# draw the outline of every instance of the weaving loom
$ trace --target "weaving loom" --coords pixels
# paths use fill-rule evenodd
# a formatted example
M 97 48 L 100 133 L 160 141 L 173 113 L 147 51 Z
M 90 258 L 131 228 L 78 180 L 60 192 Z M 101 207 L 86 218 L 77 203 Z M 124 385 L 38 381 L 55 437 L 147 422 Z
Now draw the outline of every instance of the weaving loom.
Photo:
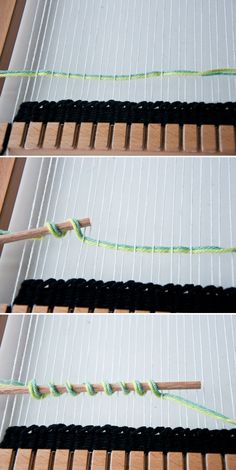
M 9 227 L 1 224 L 0 228 L 7 230 L 12 234 L 19 231 L 44 226 L 46 222 L 60 223 L 72 218 L 89 219 L 92 227 L 83 228 L 80 240 L 73 227 L 61 240 L 49 234 L 42 239 L 26 240 L 5 244 L 0 261 L 0 299 L 2 311 L 9 309 L 16 312 L 42 311 L 67 312 L 109 312 L 132 311 L 235 312 L 235 255 L 236 223 L 234 205 L 236 198 L 235 178 L 236 160 L 228 158 L 223 159 L 207 158 L 202 160 L 186 158 L 151 158 L 103 159 L 90 158 L 78 159 L 68 158 L 47 159 L 39 158 L 26 160 Z M 168 252 L 154 252 L 154 246 L 168 247 Z M 12 199 L 6 207 L 13 207 Z M 177 249 L 182 246 L 186 247 L 182 252 Z M 139 245 L 142 252 L 135 252 Z M 149 245 L 147 252 L 141 249 Z
M 173 0 L 85 1 L 71 0 L 68 9 L 65 0 L 7 0 L 0 0 L 2 29 L 0 44 L 3 52 L 0 63 L 0 80 L 5 80 L 0 101 L 0 146 L 3 152 L 14 155 L 31 154 L 88 154 L 92 152 L 104 154 L 141 153 L 145 152 L 150 154 L 207 153 L 236 154 L 235 134 L 236 116 L 235 112 L 236 80 L 235 33 L 236 9 L 234 1 L 192 0 Z
M 180 396 L 214 409 L 235 419 L 235 399 L 234 390 L 236 385 L 235 364 L 235 316 L 178 316 L 174 317 L 120 316 L 112 317 L 58 316 L 8 316 L 0 354 L 0 377 L 18 380 L 26 383 L 35 377 L 38 383 L 45 384 L 53 380 L 56 384 L 69 380 L 79 383 L 88 380 L 93 383 L 105 380 L 113 382 L 118 379 L 145 378 L 155 377 L 159 380 L 202 380 L 202 390 L 184 390 L 176 392 Z M 0 395 L 0 415 L 1 429 L 0 468 L 28 469 L 107 468 L 122 469 L 126 468 L 137 469 L 151 468 L 172 470 L 181 469 L 234 470 L 236 463 L 236 439 L 234 426 L 166 400 L 160 400 L 150 392 L 141 397 L 133 393 L 126 396 L 121 392 L 110 397 L 101 392 L 93 397 L 83 394 L 74 397 L 67 394 L 60 397 L 49 397 L 39 401 L 24 395 Z M 15 467 L 7 465 L 15 460 Z

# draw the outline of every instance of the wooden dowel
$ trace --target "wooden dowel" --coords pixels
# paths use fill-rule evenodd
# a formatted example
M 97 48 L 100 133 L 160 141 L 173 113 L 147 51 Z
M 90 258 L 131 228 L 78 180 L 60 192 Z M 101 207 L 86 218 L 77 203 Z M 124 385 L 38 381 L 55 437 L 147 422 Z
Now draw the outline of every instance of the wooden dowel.
M 181 382 L 155 382 L 160 390 L 182 390 L 197 389 L 201 389 L 201 381 L 183 381 Z M 22 395 L 29 394 L 29 390 L 27 386 L 3 385 L 5 386 L 0 386 L 0 394 L 7 395 L 5 394 L 14 395 L 18 394 Z M 86 388 L 85 384 L 72 384 L 73 389 L 78 393 L 86 393 Z M 50 390 L 48 386 L 40 385 L 38 387 L 40 393 L 50 393 Z M 104 392 L 102 384 L 93 384 L 93 387 L 96 392 Z M 56 385 L 57 390 L 61 393 L 67 393 L 66 385 Z M 113 391 L 118 392 L 123 390 L 118 383 L 111 384 Z M 146 391 L 150 390 L 149 384 L 145 382 L 141 382 L 142 387 Z M 127 388 L 131 391 L 134 391 L 134 383 L 126 383 Z
M 1 235 L 0 236 L 0 244 L 12 243 L 13 242 L 43 237 L 49 235 L 50 233 L 49 229 L 45 226 L 41 227 L 27 230 L 13 233 L 8 233 Z M 73 228 L 69 220 L 64 222 L 56 224 L 59 230 L 65 232 L 73 230 Z M 82 228 L 91 226 L 91 223 L 89 218 L 85 218 L 85 219 L 78 220 L 79 223 Z

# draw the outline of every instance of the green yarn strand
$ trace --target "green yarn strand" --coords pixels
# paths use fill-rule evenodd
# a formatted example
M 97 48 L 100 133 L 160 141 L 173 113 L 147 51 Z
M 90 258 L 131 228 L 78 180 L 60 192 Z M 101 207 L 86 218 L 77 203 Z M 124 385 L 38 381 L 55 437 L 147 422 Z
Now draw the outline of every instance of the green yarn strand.
M 102 382 L 103 387 L 104 391 L 107 396 L 110 396 L 114 394 L 114 392 L 111 385 L 109 384 L 111 383 L 106 382 Z
M 120 388 L 121 388 L 123 393 L 125 394 L 123 395 L 127 395 L 130 394 L 131 391 L 130 391 L 125 382 L 121 381 L 119 383 Z
M 123 81 L 146 79 L 150 78 L 169 77 L 194 77 L 227 76 L 236 76 L 236 68 L 219 68 L 217 69 L 212 69 L 200 71 L 192 70 L 181 70 L 159 71 L 154 71 L 129 74 L 117 74 L 113 75 L 109 74 L 93 74 L 71 73 L 61 71 L 41 70 L 0 70 L 0 78 L 21 77 L 32 77 L 30 78 L 44 77 L 68 79 L 95 80 L 102 81 L 108 80 Z
M 79 395 L 79 392 L 77 392 L 74 390 L 72 385 L 67 381 L 65 384 L 65 385 L 67 392 L 68 393 L 72 396 L 75 397 Z
M 229 418 L 224 415 L 213 410 L 209 408 L 199 404 L 197 404 L 189 400 L 188 400 L 176 395 L 168 393 L 161 393 L 161 398 L 176 402 L 190 409 L 197 411 L 197 412 L 216 419 L 219 420 L 226 422 L 230 424 L 236 425 L 236 420 Z
M 47 397 L 50 393 L 41 393 L 35 379 L 33 379 L 28 383 L 28 387 L 29 393 L 31 396 L 33 398 L 37 400 L 41 400 Z
M 89 396 L 95 396 L 97 393 L 94 389 L 93 385 L 91 383 L 87 382 L 84 384 L 86 388 L 86 390 Z
M 120 251 L 130 252 L 153 253 L 164 253 L 193 254 L 216 253 L 231 253 L 236 252 L 236 247 L 228 248 L 224 248 L 217 246 L 198 246 L 194 247 L 180 246 L 175 246 L 171 247 L 165 246 L 138 246 L 140 245 L 132 246 L 133 245 L 115 243 L 104 241 L 94 239 L 83 234 L 79 223 L 75 218 L 68 219 L 72 225 L 77 236 L 80 241 L 90 246 L 100 247 Z
M 63 238 L 66 234 L 68 232 L 62 232 L 55 223 L 53 223 L 47 222 L 46 225 L 51 235 L 52 235 L 57 238 Z
M 152 393 L 157 397 L 160 398 L 162 397 L 162 394 L 156 384 L 157 383 L 152 380 L 148 381 L 148 384 Z
M 49 381 L 48 387 L 49 385 L 50 393 L 53 397 L 60 397 L 62 394 L 57 388 L 55 384 L 50 382 Z
M 139 381 L 135 380 L 134 382 L 133 380 L 133 384 L 135 393 L 136 393 L 140 396 L 144 396 L 146 393 L 147 392 L 143 389 L 142 385 Z

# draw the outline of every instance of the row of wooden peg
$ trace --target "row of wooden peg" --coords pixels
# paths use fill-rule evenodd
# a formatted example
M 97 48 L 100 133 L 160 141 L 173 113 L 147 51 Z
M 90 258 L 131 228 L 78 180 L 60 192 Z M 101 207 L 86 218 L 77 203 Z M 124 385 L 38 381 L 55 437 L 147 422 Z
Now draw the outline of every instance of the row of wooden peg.
M 0 313 L 14 313 L 14 314 L 33 313 L 37 314 L 44 313 L 56 313 L 60 314 L 69 313 L 86 314 L 90 313 L 97 314 L 107 314 L 111 313 L 118 314 L 145 314 L 150 313 L 149 311 L 141 310 L 130 311 L 126 309 L 116 309 L 112 310 L 105 308 L 100 308 L 90 309 L 86 307 L 76 307 L 73 309 L 66 307 L 56 306 L 52 309 L 47 306 L 43 306 L 35 305 L 31 308 L 30 306 L 24 305 L 14 305 L 10 308 L 5 304 L 0 304 Z M 154 312 L 161 314 L 168 314 L 168 312 Z
M 45 124 L 33 122 L 29 124 L 17 122 L 12 125 L 7 146 L 8 155 L 55 155 L 74 155 L 95 153 L 100 154 L 106 153 L 111 154 L 163 154 L 236 154 L 236 128 L 232 126 L 224 126 L 204 125 L 200 127 L 193 125 L 180 126 L 176 124 L 168 124 L 164 126 L 157 124 L 144 125 L 139 123 L 128 125 L 124 123 L 118 123 L 114 125 L 107 123 L 101 123 L 95 124 L 86 122 L 81 124 L 71 123 L 60 124 L 56 123 Z M 8 124 L 0 124 L 0 150 L 6 143 L 6 134 L 10 132 Z
M 67 450 L 58 450 L 54 452 L 44 449 L 37 450 L 36 452 L 29 449 L 21 449 L 16 452 L 10 449 L 0 449 L 0 470 L 235 470 L 236 466 L 236 455 L 227 455 L 224 457 L 219 454 L 208 454 L 205 456 L 199 453 L 188 453 L 186 456 L 178 452 L 170 452 L 166 455 L 160 452 L 151 452 L 147 455 L 140 451 L 133 451 L 128 454 L 123 451 L 113 451 L 109 453 L 103 450 L 96 450 L 91 453 L 86 450 L 76 450 L 74 453 Z

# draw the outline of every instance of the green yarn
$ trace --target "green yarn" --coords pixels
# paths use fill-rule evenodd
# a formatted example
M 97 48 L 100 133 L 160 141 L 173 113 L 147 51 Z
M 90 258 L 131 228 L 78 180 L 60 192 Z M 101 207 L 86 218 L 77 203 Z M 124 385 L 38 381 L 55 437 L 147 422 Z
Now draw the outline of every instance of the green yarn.
M 209 417 L 226 422 L 226 423 L 236 425 L 236 420 L 228 417 L 216 411 L 204 406 L 171 393 L 165 393 L 160 391 L 157 385 L 153 380 L 149 380 L 148 383 L 151 391 L 157 398 L 167 400 L 173 401 L 179 404 L 195 411 Z M 35 379 L 33 379 L 27 384 L 30 396 L 35 399 L 41 400 L 49 396 L 58 397 L 63 393 L 59 391 L 54 383 L 50 382 L 49 385 L 50 392 L 46 393 L 41 393 Z M 133 384 L 135 393 L 142 397 L 147 393 L 143 388 L 142 383 L 134 379 Z M 0 388 L 6 385 L 10 385 L 20 387 L 25 387 L 24 383 L 11 380 L 0 380 Z M 103 390 L 109 397 L 115 393 L 110 383 L 104 381 L 102 384 Z M 92 384 L 88 382 L 85 382 L 86 393 L 91 397 L 97 394 Z M 70 383 L 66 382 L 65 386 L 68 393 L 74 397 L 80 394 L 75 391 Z M 119 384 L 124 395 L 128 395 L 130 392 L 125 382 L 120 381 Z
M 55 397 L 59 397 L 61 396 L 61 392 L 57 389 L 56 385 L 50 382 L 49 381 L 48 387 L 49 385 L 50 393 L 51 395 Z
M 103 81 L 108 80 L 123 81 L 143 79 L 162 77 L 169 77 L 173 76 L 180 77 L 201 77 L 220 76 L 224 75 L 229 76 L 236 76 L 236 68 L 219 68 L 217 69 L 211 69 L 202 71 L 190 70 L 182 70 L 160 71 L 156 71 L 144 72 L 128 74 L 117 74 L 113 75 L 107 74 L 91 74 L 73 73 L 69 73 L 61 71 L 41 70 L 0 70 L 0 78 L 19 77 L 35 77 L 33 78 L 41 77 L 62 78 L 71 79 L 94 80 L 98 80 Z
M 230 424 L 236 425 L 236 420 L 229 418 L 222 414 L 216 411 L 202 405 L 195 403 L 190 400 L 188 400 L 176 395 L 168 393 L 161 393 L 160 391 L 161 395 L 160 399 L 161 398 L 176 402 L 188 408 L 196 411 L 207 416 L 226 422 Z
M 85 385 L 87 393 L 89 394 L 87 395 L 94 396 L 98 393 L 94 390 L 94 389 L 93 385 L 88 382 L 87 382 L 83 385 Z
M 26 385 L 22 382 L 16 381 L 15 380 L 1 379 L 0 382 L 0 387 L 4 387 L 5 385 L 15 387 L 13 386 L 19 387 L 23 387 Z
M 68 232 L 62 232 L 55 223 L 48 222 L 47 221 L 46 226 L 51 234 L 52 235 L 57 238 L 63 238 L 66 234 Z
M 130 394 L 131 391 L 130 391 L 125 382 L 120 381 L 119 384 L 120 388 L 121 388 L 123 393 L 125 394 L 123 395 L 127 395 Z
M 45 398 L 50 394 L 48 393 L 41 393 L 35 379 L 32 379 L 28 384 L 28 389 L 30 394 L 32 398 L 39 400 L 41 400 Z M 51 388 L 50 389 L 51 391 Z
M 68 393 L 72 396 L 75 397 L 80 393 L 78 392 L 77 392 L 73 389 L 72 385 L 68 382 L 66 382 L 65 385 L 67 392 Z
M 192 247 L 184 246 L 142 246 L 138 245 L 132 246 L 133 245 L 115 243 L 104 241 L 94 239 L 83 234 L 78 220 L 71 218 L 69 220 L 72 225 L 77 236 L 81 242 L 85 243 L 90 246 L 100 247 L 113 250 L 130 252 L 153 253 L 176 253 L 187 254 L 192 253 L 192 254 L 215 253 L 229 253 L 236 252 L 236 247 L 228 248 L 224 248 L 217 246 L 196 246 Z
M 114 392 L 111 385 L 107 382 L 102 382 L 103 388 L 106 395 L 109 396 L 113 395 Z
M 144 396 L 146 393 L 147 392 L 143 389 L 142 385 L 139 381 L 135 380 L 134 382 L 133 380 L 133 384 L 135 393 L 136 393 L 140 396 Z
M 149 386 L 151 391 L 156 397 L 161 398 L 162 394 L 158 388 L 156 384 L 157 383 L 152 380 L 148 381 L 148 383 Z
M 3 235 L 9 234 L 11 232 L 1 229 L 0 230 L 0 236 Z

